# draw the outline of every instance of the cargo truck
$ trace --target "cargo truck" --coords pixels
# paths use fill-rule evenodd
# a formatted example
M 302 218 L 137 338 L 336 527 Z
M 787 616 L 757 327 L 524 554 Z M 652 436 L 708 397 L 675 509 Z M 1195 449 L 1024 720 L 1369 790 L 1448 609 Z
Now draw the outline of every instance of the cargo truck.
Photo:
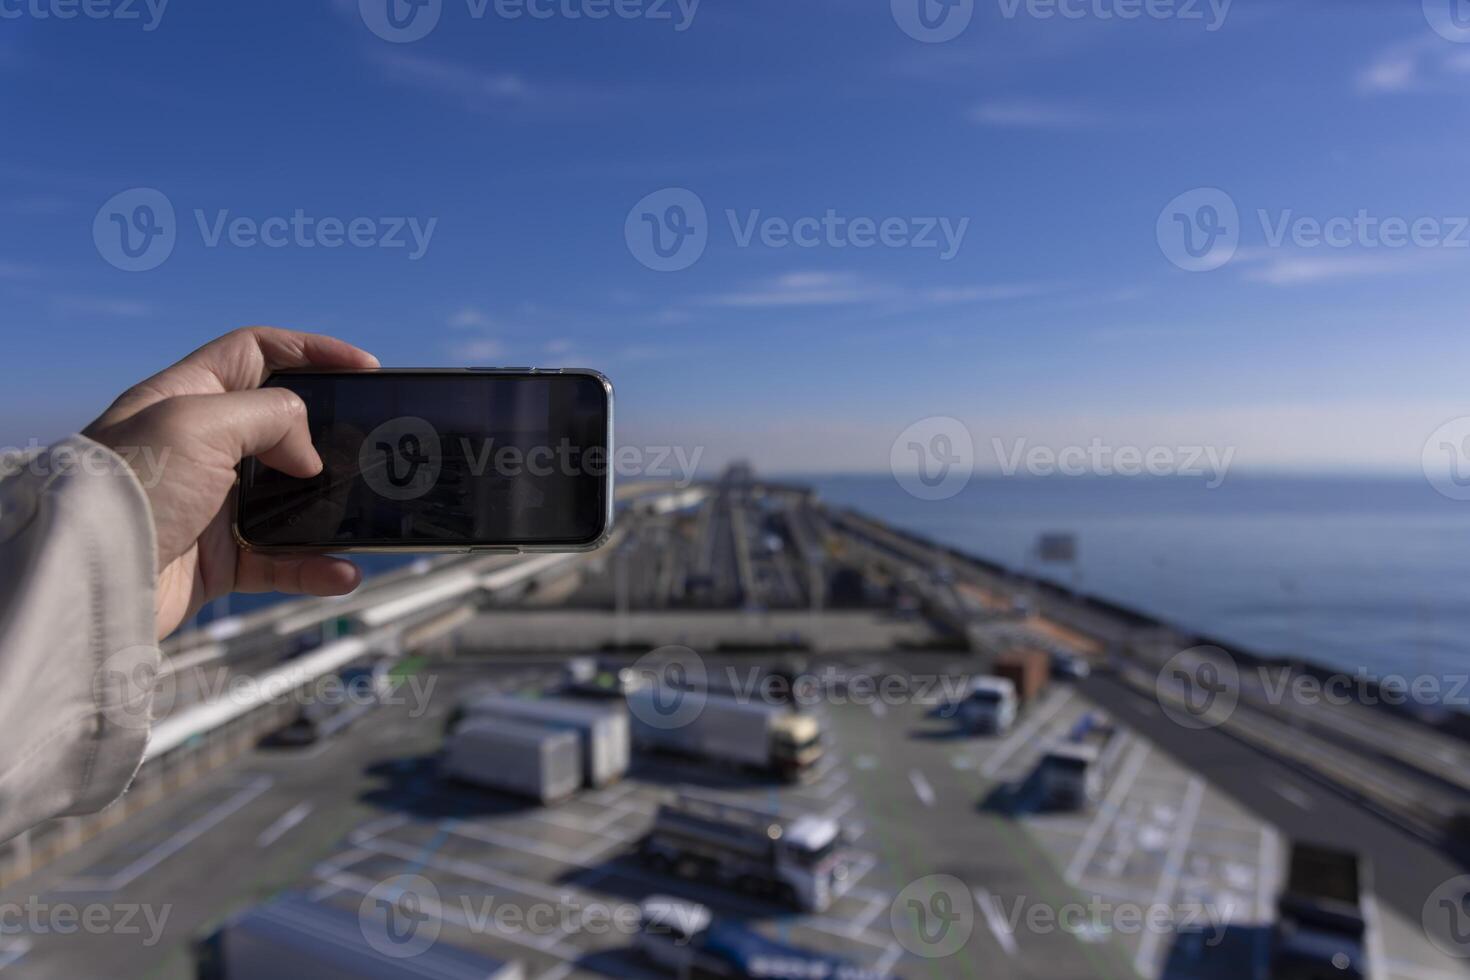
M 1008 650 L 995 657 L 992 672 L 995 676 L 1011 680 L 1020 703 L 1023 707 L 1032 703 L 1043 693 L 1050 679 L 1051 663 L 1049 655 L 1043 651 L 1029 648 Z
M 447 779 L 454 779 L 536 800 L 544 804 L 557 802 L 571 796 L 584 782 L 580 741 L 578 732 L 487 715 L 475 715 L 467 718 L 448 736 L 440 763 L 440 773 Z
M 452 712 L 447 724 L 447 732 L 451 733 L 468 718 L 481 716 L 494 717 L 576 732 L 580 741 L 583 774 L 586 785 L 599 788 L 610 785 L 626 774 L 630 761 L 630 733 L 628 713 L 623 705 L 610 702 L 596 703 L 588 701 L 556 698 L 527 699 L 492 693 L 469 697 Z
M 840 824 L 834 819 L 808 815 L 790 818 L 776 812 L 735 805 L 686 793 L 660 807 L 650 830 L 639 846 L 640 857 L 653 869 L 762 894 L 802 911 L 823 911 L 850 886 L 851 866 Z
M 1065 739 L 1049 748 L 1038 763 L 1037 776 L 1040 802 L 1045 809 L 1075 811 L 1090 807 L 1100 799 L 1107 780 L 1123 747 L 1123 741 L 1113 723 L 1099 712 L 1092 712 L 1079 720 Z
M 956 714 L 960 725 L 967 731 L 983 734 L 1006 734 L 1014 723 L 1018 709 L 1018 699 L 1014 682 L 1006 678 L 988 676 L 974 679 L 969 694 L 957 706 Z
M 194 946 L 196 980 L 392 980 L 396 978 L 432 980 L 523 980 L 523 969 L 519 961 L 502 961 L 437 940 L 412 955 L 393 956 L 369 944 L 358 911 L 315 902 L 300 894 L 289 893 L 251 909 L 230 921 Z
M 863 968 L 838 957 L 821 954 L 788 943 L 775 941 L 740 923 L 715 918 L 704 905 L 657 894 L 640 902 L 640 923 L 634 946 L 648 961 L 669 974 L 681 978 L 763 978 L 767 980 L 881 980 L 890 975 Z
M 729 694 L 713 692 L 695 694 L 656 684 L 628 694 L 634 743 L 641 748 L 691 756 L 722 764 L 768 772 L 790 781 L 798 781 L 811 772 L 823 753 L 820 719 L 815 715 L 793 711 L 789 706 L 758 701 L 746 701 Z M 660 706 L 680 703 L 679 698 L 697 697 L 699 710 L 681 724 L 660 725 L 665 713 Z
M 1368 980 L 1370 976 L 1366 952 L 1368 923 L 1363 911 L 1363 898 L 1369 887 L 1367 867 L 1354 852 L 1299 842 L 1292 846 L 1286 885 L 1279 898 L 1271 972 L 1272 980 L 1318 980 L 1327 976 L 1344 980 Z

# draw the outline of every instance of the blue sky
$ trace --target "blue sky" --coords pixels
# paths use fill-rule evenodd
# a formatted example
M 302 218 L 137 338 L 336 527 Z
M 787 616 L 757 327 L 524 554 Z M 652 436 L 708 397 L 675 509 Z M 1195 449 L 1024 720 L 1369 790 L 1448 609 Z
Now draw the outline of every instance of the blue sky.
M 422 40 L 394 44 L 370 31 L 357 0 L 255 0 L 247 4 L 171 0 L 155 23 L 139 0 L 140 20 L 42 17 L 58 0 L 1 0 L 0 278 L 10 379 L 0 392 L 0 443 L 45 440 L 81 426 L 126 385 L 235 324 L 268 323 L 334 332 L 397 364 L 585 365 L 604 369 L 618 385 L 623 442 L 705 446 L 707 463 L 742 454 L 776 470 L 884 470 L 898 432 L 925 416 L 956 416 L 973 431 L 983 467 L 993 438 L 1046 443 L 1229 444 L 1240 468 L 1415 470 L 1427 436 L 1446 419 L 1470 413 L 1470 334 L 1462 326 L 1470 287 L 1470 236 L 1454 219 L 1470 214 L 1470 45 L 1436 33 L 1419 2 L 1234 0 L 1220 22 L 1202 0 L 1203 19 L 1102 17 L 1130 0 L 1071 0 L 1077 18 L 1045 17 L 1045 0 L 973 0 L 973 19 L 955 39 L 931 44 L 907 35 L 888 0 L 709 0 L 657 17 L 569 18 L 590 0 L 558 0 L 551 18 L 475 16 L 475 0 L 444 0 L 436 27 Z M 773 218 L 893 219 L 914 235 L 931 219 L 967 224 L 952 258 L 935 248 L 741 245 L 727 212 L 740 224 Z M 374 241 L 404 218 L 433 229 L 424 248 L 211 245 L 199 223 L 291 216 L 370 222 Z M 1221 188 L 1240 212 L 1238 248 L 1223 268 L 1191 273 L 1172 264 L 1157 231 L 1165 204 L 1194 188 Z M 708 247 L 688 269 L 660 273 L 640 263 L 624 232 L 635 203 L 667 187 L 691 190 L 707 211 Z M 134 187 L 159 190 L 175 210 L 175 247 L 156 268 L 131 273 L 108 263 L 92 232 L 103 204 Z M 1271 217 L 1424 219 L 1458 245 L 1376 246 L 1358 233 L 1343 247 L 1269 243 L 1260 210 Z

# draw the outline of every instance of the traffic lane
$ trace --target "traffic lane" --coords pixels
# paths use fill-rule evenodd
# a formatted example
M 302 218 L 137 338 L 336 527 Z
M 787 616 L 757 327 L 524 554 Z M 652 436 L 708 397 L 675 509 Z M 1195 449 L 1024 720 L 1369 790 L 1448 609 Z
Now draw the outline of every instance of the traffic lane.
M 1278 828 L 1289 838 L 1311 840 L 1358 851 L 1371 861 L 1375 892 L 1381 902 L 1413 921 L 1420 919 L 1423 904 L 1438 885 L 1466 871 L 1466 866 L 1429 843 L 1308 776 L 1218 730 L 1187 730 L 1162 715 L 1151 701 L 1111 677 L 1095 675 L 1081 684 L 1085 694 L 1184 765 Z
M 1054 909 L 1076 898 L 1016 822 L 981 811 L 986 787 L 974 770 L 953 765 L 955 741 L 915 738 L 913 732 L 925 721 L 928 705 L 893 706 L 881 717 L 856 704 L 832 708 L 852 764 L 848 788 L 860 802 L 854 813 L 867 827 L 862 843 L 881 857 L 889 871 L 901 913 L 915 899 L 924 903 L 926 877 L 950 874 L 963 882 L 973 901 L 972 915 L 965 917 L 970 931 L 962 948 L 949 956 L 929 961 L 916 955 L 901 974 L 1078 980 L 1131 977 L 1131 972 L 1110 944 L 1085 946 L 1064 930 L 1031 930 L 1027 913 L 1038 907 Z

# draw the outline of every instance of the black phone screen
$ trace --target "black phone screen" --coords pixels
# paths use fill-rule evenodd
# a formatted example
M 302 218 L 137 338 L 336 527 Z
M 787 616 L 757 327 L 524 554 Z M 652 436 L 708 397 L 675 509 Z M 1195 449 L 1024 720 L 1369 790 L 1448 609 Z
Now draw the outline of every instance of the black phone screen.
M 353 373 L 279 372 L 266 385 L 291 388 L 305 401 L 312 440 L 324 462 L 323 472 L 310 480 L 290 477 L 249 458 L 242 464 L 236 524 L 247 545 L 274 548 L 451 548 L 459 546 L 583 546 L 595 542 L 606 530 L 609 496 L 610 395 L 605 380 L 591 373 L 399 372 Z

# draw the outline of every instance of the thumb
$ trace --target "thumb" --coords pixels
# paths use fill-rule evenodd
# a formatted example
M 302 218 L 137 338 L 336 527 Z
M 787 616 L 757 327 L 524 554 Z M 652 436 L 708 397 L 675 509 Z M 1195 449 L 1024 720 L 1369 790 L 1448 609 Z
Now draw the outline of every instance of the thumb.
M 298 395 L 284 388 L 261 388 L 252 390 L 175 398 L 168 401 L 195 438 L 212 449 L 230 455 L 232 465 L 249 456 L 254 456 L 267 466 L 292 476 L 303 478 L 315 476 L 322 471 L 322 460 L 311 443 L 305 404 Z

